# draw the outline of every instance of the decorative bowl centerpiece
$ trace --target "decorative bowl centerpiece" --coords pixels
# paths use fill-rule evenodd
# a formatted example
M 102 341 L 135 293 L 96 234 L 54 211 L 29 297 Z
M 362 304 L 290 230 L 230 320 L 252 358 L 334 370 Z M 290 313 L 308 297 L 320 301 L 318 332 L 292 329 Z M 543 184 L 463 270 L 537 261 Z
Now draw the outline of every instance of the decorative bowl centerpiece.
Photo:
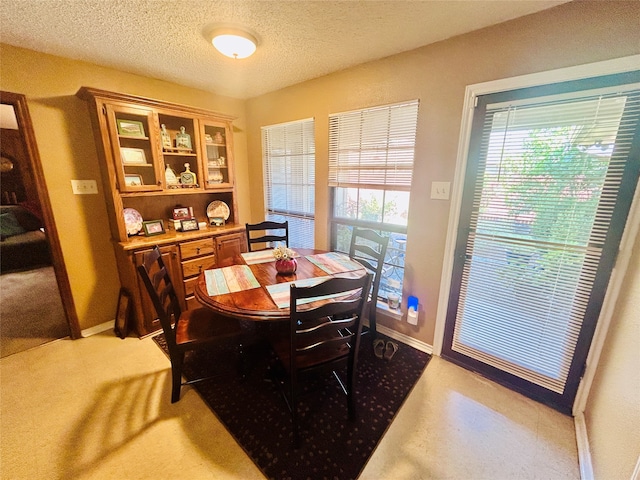
M 292 249 L 285 247 L 277 247 L 273 249 L 273 255 L 276 260 L 275 264 L 278 274 L 287 275 L 295 273 L 297 266 L 297 262 L 295 258 L 296 253 Z

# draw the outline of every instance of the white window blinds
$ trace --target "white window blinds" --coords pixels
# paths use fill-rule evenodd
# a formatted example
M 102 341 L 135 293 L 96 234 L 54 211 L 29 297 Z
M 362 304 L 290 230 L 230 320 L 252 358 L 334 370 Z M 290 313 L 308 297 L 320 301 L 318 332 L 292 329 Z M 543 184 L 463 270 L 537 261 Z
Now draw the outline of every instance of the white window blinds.
M 289 243 L 291 247 L 314 248 L 315 177 L 315 152 L 314 119 L 306 119 L 298 121 L 270 126 L 262 127 L 263 161 L 266 219 L 277 221 L 289 221 Z
M 409 102 L 329 115 L 330 138 L 329 145 L 329 185 L 336 187 L 384 188 L 410 191 L 413 168 L 418 109 L 419 101 Z
M 638 160 L 630 154 L 640 109 L 640 85 L 635 85 L 487 105 L 479 149 L 479 162 L 473 197 L 452 349 L 465 355 L 558 393 L 563 392 L 602 258 L 603 247 L 610 228 L 625 169 Z

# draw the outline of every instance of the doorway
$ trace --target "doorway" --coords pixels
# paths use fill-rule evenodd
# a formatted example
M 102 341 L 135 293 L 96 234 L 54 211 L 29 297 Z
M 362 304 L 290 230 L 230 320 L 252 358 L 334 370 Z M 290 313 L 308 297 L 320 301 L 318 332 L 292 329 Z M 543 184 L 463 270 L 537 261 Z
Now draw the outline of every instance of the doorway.
M 445 357 L 567 414 L 571 412 L 616 257 L 640 171 L 640 71 L 477 96 L 469 149 L 442 353 Z
M 73 339 L 80 338 L 81 334 L 47 191 L 39 155 L 25 96 L 8 92 L 0 92 L 1 135 L 0 140 L 1 153 L 0 174 L 3 237 L 2 241 L 1 302 L 0 353 L 2 357 L 60 338 L 69 336 Z

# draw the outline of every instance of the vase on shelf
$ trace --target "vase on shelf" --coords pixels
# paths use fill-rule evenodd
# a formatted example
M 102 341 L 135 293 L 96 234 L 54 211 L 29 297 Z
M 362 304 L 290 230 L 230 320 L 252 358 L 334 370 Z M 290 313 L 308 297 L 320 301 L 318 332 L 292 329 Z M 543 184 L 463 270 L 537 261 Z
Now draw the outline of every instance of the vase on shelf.
M 171 150 L 173 148 L 172 145 L 172 141 L 170 135 L 167 130 L 165 124 L 161 124 L 161 134 L 163 149 L 167 150 Z
M 276 269 L 279 274 L 285 275 L 294 274 L 297 269 L 297 261 L 294 259 L 280 259 L 275 261 L 275 265 Z

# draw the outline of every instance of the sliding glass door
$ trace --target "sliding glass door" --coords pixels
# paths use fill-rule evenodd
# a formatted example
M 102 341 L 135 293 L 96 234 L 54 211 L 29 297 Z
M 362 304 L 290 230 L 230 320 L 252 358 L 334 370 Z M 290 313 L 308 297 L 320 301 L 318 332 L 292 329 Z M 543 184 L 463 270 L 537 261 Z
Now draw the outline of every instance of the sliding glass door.
M 442 355 L 569 414 L 573 403 L 640 172 L 639 126 L 640 108 L 640 72 L 480 96 L 475 111 Z

